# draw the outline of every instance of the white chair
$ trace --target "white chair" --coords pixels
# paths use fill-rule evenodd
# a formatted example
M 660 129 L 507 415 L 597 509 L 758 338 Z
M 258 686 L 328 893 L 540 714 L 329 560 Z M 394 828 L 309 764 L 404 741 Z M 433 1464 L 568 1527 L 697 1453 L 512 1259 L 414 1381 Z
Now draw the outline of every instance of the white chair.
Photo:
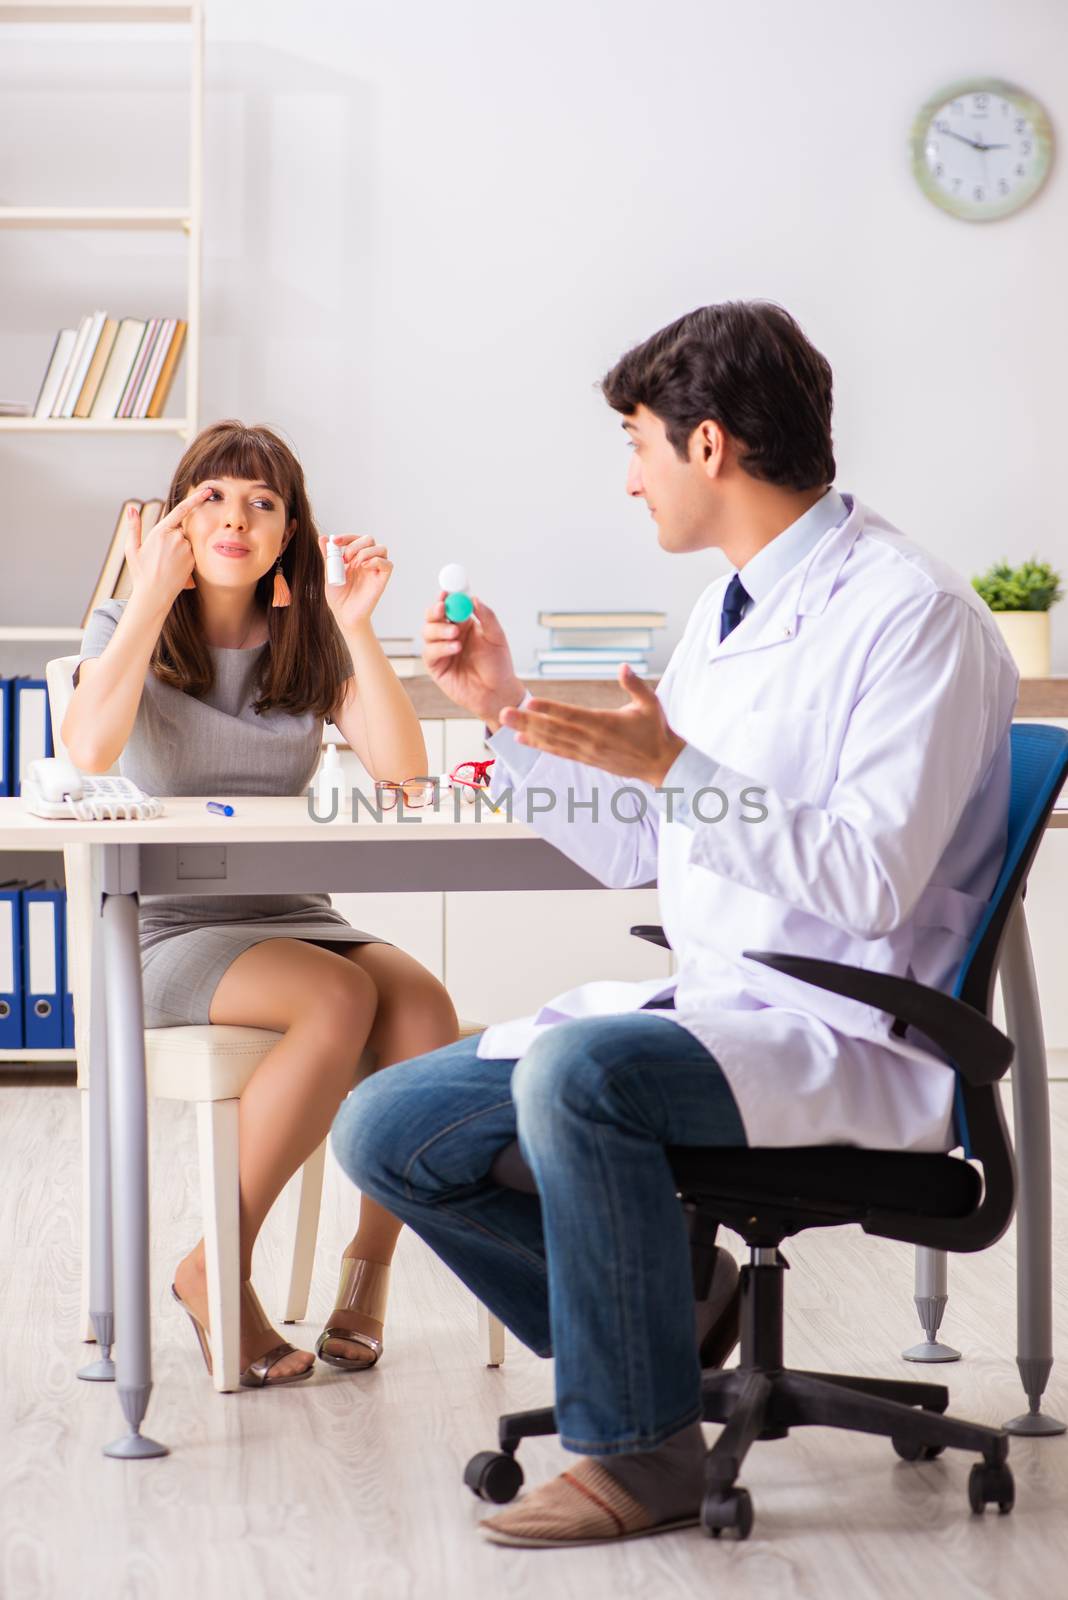
M 259 1064 L 281 1036 L 272 1030 L 210 1024 L 145 1030 L 146 1070 L 150 1095 L 196 1104 L 214 1384 L 221 1393 L 237 1389 L 239 1373 L 238 1099 Z M 74 999 L 77 1067 L 83 1130 L 83 1246 L 81 1324 L 86 1341 L 95 1339 L 89 1316 L 89 1073 L 91 954 L 94 918 L 89 847 L 77 844 L 63 849 L 67 894 L 69 985 Z M 324 1140 L 283 1191 L 291 1243 L 282 1322 L 300 1322 L 307 1312 L 318 1227 L 326 1147 Z M 66 755 L 59 732 L 73 693 L 73 673 L 78 657 L 62 657 L 49 662 L 46 669 L 55 750 Z M 479 1305 L 479 1324 L 490 1367 L 503 1364 L 504 1330 L 500 1322 Z M 463 1037 L 481 1031 L 476 1024 L 460 1023 Z

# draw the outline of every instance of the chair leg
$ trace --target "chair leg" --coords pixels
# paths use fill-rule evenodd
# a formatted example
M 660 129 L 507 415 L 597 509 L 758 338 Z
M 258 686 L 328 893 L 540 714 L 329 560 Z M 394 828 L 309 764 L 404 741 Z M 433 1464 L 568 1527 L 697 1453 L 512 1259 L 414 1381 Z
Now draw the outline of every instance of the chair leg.
M 948 1417 L 937 1411 L 903 1406 L 898 1402 L 829 1383 L 825 1380 L 789 1370 L 775 1376 L 772 1410 L 786 1426 L 816 1425 L 874 1434 L 925 1447 L 978 1450 L 991 1465 L 1005 1462 L 1008 1452 L 1008 1438 L 1003 1430 Z
M 292 1239 L 289 1274 L 282 1319 L 284 1323 L 301 1322 L 307 1314 L 319 1222 L 327 1143 L 325 1139 L 306 1161 L 287 1186 L 288 1221 Z
M 214 1387 L 220 1392 L 232 1392 L 239 1388 L 240 1288 L 240 1246 L 238 1168 L 238 1100 L 197 1103 L 198 1138 Z
M 926 1363 L 952 1362 L 961 1359 L 960 1351 L 939 1341 L 937 1336 L 948 1299 L 948 1260 L 945 1252 L 918 1246 L 915 1251 L 915 1279 L 914 1300 L 925 1338 L 922 1342 L 907 1349 L 902 1353 L 905 1360 Z
M 505 1326 L 479 1301 L 477 1308 L 480 1340 L 486 1351 L 486 1366 L 491 1367 L 499 1367 L 503 1365 L 505 1357 Z

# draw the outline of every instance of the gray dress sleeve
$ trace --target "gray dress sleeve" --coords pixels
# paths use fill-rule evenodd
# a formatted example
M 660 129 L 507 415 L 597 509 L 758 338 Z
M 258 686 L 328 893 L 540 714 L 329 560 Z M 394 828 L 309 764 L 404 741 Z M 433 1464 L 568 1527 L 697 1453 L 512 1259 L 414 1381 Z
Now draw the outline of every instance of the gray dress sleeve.
M 110 600 L 103 603 L 93 610 L 83 636 L 78 662 L 73 673 L 73 683 L 77 687 L 82 663 L 87 660 L 101 657 L 117 626 L 126 604 L 125 600 Z

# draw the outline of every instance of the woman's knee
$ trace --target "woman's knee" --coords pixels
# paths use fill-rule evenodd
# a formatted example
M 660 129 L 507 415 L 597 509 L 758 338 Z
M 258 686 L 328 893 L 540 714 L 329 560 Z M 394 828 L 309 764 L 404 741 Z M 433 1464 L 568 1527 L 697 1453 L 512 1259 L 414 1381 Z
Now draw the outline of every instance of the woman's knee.
M 319 970 L 303 995 L 296 1021 L 329 1035 L 343 1045 L 358 1044 L 361 1051 L 375 1019 L 378 1003 L 378 993 L 373 979 L 359 967 L 342 960 L 336 960 Z

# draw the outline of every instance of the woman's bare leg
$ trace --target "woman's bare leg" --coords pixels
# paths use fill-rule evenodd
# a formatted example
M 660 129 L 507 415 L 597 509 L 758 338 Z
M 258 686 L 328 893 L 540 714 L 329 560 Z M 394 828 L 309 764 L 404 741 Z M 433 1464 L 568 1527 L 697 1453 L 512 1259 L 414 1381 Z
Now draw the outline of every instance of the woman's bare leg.
M 373 981 L 378 997 L 377 1013 L 367 1043 L 375 1058 L 374 1071 L 445 1046 L 458 1038 L 459 1030 L 455 1009 L 445 987 L 406 952 L 384 944 L 368 944 L 345 951 L 347 958 Z M 385 1264 L 390 1263 L 403 1225 L 368 1196 L 361 1197 L 357 1232 L 343 1252 L 343 1256 Z M 381 1338 L 381 1325 L 358 1311 L 332 1312 L 329 1323 Z M 326 1352 L 355 1360 L 367 1355 L 365 1348 L 334 1338 L 326 1343 Z
M 324 1139 L 338 1108 L 353 1083 L 359 1061 L 376 1018 L 379 997 L 371 974 L 339 954 L 296 939 L 266 940 L 237 956 L 222 978 L 210 1006 L 210 1022 L 274 1029 L 285 1035 L 258 1066 L 239 1101 L 241 1276 L 250 1278 L 253 1246 L 268 1211 L 287 1181 Z M 179 1267 L 175 1281 L 182 1299 L 207 1322 L 207 1298 L 202 1241 Z M 241 1338 L 241 1368 L 282 1340 L 282 1335 Z M 314 1357 L 305 1351 L 286 1357 L 272 1369 L 272 1377 L 281 1378 L 312 1365 Z

